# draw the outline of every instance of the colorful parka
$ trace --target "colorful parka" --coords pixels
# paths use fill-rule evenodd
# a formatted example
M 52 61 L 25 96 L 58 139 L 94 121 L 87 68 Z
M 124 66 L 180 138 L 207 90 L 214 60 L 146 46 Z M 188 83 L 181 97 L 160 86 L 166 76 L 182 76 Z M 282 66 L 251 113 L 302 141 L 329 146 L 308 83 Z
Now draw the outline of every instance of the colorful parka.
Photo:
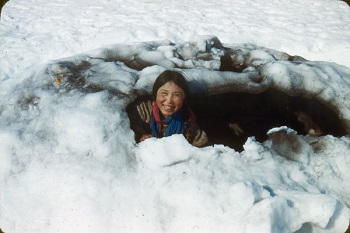
M 131 106 L 129 106 L 127 110 L 129 115 L 130 123 L 131 128 L 135 131 L 135 140 L 139 143 L 141 137 L 146 134 L 151 134 L 151 130 L 150 127 L 152 110 L 153 106 L 153 102 L 150 100 L 138 100 Z M 198 147 L 202 147 L 208 144 L 208 138 L 205 132 L 199 128 L 198 124 L 193 122 L 188 117 L 184 116 L 185 130 L 183 134 L 187 141 L 193 145 Z M 163 125 L 162 129 L 162 133 L 164 137 L 167 125 Z

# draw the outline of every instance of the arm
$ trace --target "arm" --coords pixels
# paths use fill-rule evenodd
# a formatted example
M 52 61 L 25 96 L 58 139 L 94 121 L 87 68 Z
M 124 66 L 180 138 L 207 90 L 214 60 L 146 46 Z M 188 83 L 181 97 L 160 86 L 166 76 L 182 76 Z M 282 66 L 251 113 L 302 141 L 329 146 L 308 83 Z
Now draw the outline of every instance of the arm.
M 135 138 L 136 142 L 139 142 L 151 137 L 152 137 L 150 127 L 151 115 L 152 107 L 152 103 L 150 100 L 146 101 L 139 101 L 134 104 L 133 105 L 128 107 L 127 111 L 129 116 L 130 122 L 130 126 L 133 130 L 135 133 Z
M 206 146 L 208 142 L 208 138 L 206 133 L 195 123 L 192 123 L 189 119 L 189 121 L 185 123 L 186 127 L 185 133 L 184 134 L 186 139 L 194 146 L 198 147 L 202 147 Z

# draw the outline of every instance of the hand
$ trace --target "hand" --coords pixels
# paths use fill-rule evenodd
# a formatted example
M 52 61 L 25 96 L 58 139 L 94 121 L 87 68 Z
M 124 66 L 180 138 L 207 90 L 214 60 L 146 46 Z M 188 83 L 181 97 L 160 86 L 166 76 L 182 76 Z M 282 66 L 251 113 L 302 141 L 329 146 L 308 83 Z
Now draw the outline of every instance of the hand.
M 149 138 L 152 138 L 153 137 L 152 134 L 145 134 L 140 138 L 140 142 L 141 142 Z
M 239 124 L 235 122 L 231 122 L 230 124 L 229 122 L 229 128 L 231 129 L 232 133 L 233 133 L 237 136 L 239 136 L 243 134 L 244 132 L 240 125 Z

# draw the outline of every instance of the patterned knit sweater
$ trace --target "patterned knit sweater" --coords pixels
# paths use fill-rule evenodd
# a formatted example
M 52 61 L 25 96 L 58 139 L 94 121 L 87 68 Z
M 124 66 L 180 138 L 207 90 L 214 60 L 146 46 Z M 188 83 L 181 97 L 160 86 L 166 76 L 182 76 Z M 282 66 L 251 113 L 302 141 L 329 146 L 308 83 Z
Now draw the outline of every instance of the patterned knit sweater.
M 151 100 L 140 100 L 135 102 L 132 106 L 129 106 L 127 110 L 129 115 L 130 123 L 131 128 L 135 131 L 135 139 L 138 143 L 141 137 L 146 134 L 151 134 L 150 124 L 151 120 L 151 116 L 153 104 Z M 188 142 L 195 146 L 200 147 L 206 146 L 208 142 L 208 138 L 205 132 L 199 128 L 198 124 L 195 123 L 190 120 L 185 118 L 185 129 L 184 136 Z M 162 126 L 162 133 L 164 137 L 167 125 Z

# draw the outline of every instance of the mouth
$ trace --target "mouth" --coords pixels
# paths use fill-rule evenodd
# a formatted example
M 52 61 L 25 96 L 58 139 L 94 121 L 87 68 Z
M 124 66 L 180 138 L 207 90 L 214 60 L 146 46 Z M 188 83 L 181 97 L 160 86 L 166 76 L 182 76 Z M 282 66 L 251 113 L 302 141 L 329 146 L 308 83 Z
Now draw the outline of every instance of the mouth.
M 172 112 L 176 109 L 174 108 L 176 107 L 172 106 L 163 105 L 163 109 L 168 112 Z

